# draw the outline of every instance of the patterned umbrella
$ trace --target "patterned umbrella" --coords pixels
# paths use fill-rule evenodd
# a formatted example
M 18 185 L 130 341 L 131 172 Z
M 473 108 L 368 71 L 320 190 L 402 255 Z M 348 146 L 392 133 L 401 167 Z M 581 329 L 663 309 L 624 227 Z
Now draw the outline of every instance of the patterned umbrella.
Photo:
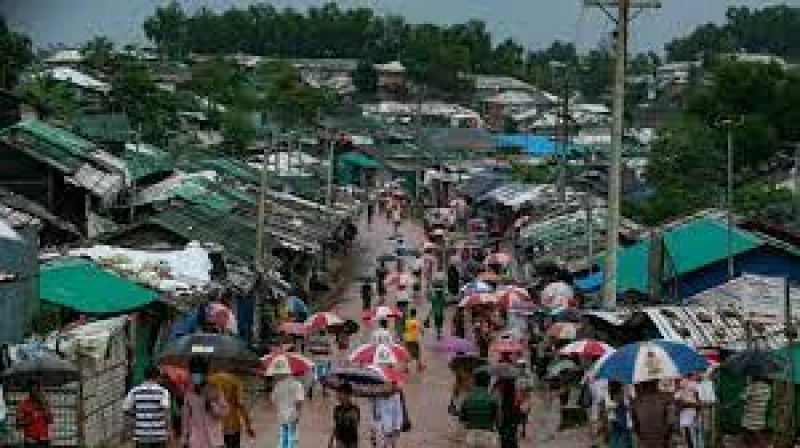
M 383 305 L 375 308 L 371 310 L 366 311 L 364 316 L 364 320 L 370 321 L 399 318 L 403 316 L 403 312 L 396 307 Z
M 484 261 L 485 264 L 488 265 L 494 264 L 507 265 L 512 261 L 512 256 L 508 253 L 499 252 L 488 255 Z
M 277 352 L 277 353 L 266 355 L 261 358 L 261 364 L 257 372 L 263 376 L 270 376 L 285 375 L 300 376 L 304 375 L 310 371 L 314 364 L 311 360 L 301 355 L 294 353 L 287 353 Z
M 614 380 L 626 384 L 635 384 L 652 380 L 673 379 L 681 378 L 693 373 L 702 371 L 708 368 L 709 364 L 707 360 L 694 349 L 683 343 L 663 340 L 650 340 L 652 341 L 638 342 L 624 346 L 605 359 L 597 369 L 596 378 Z
M 550 337 L 555 339 L 566 340 L 576 339 L 579 325 L 574 323 L 568 322 L 556 322 L 550 326 L 547 330 L 546 334 Z
M 533 302 L 528 299 L 530 297 L 525 289 L 517 287 L 510 287 L 502 290 L 497 294 L 497 305 L 505 309 L 518 308 L 524 308 L 528 304 L 533 305 Z
M 308 318 L 305 323 L 309 330 L 314 331 L 324 329 L 331 326 L 341 325 L 345 321 L 339 316 L 331 312 L 318 312 Z
M 284 334 L 298 336 L 307 336 L 309 328 L 305 323 L 301 322 L 284 322 L 278 327 L 278 331 Z
M 494 294 L 490 293 L 480 293 L 476 292 L 467 295 L 459 302 L 458 307 L 471 307 L 493 305 L 497 303 L 497 298 Z
M 468 294 L 478 292 L 491 292 L 493 288 L 487 283 L 479 280 L 475 280 L 469 283 L 468 283 L 462 287 L 461 292 L 464 294 Z
M 560 349 L 558 353 L 565 356 L 576 356 L 590 358 L 599 358 L 614 351 L 614 348 L 603 342 L 594 340 L 585 339 L 573 342 Z
M 397 385 L 401 385 L 405 383 L 407 378 L 405 374 L 401 371 L 393 367 L 385 365 L 371 365 L 366 368 L 368 369 L 377 372 L 385 381 L 393 383 Z
M 406 348 L 401 345 L 393 343 L 389 344 L 384 344 L 368 343 L 359 347 L 352 352 L 349 358 L 350 361 L 361 365 L 392 365 L 405 362 L 409 360 L 410 356 Z

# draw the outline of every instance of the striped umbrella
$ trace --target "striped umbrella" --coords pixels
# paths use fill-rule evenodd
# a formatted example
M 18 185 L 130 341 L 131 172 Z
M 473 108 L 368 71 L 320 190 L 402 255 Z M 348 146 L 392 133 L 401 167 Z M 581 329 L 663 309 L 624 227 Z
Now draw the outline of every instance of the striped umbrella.
M 527 291 L 519 287 L 514 286 L 503 289 L 497 293 L 497 305 L 503 308 L 508 309 L 519 307 L 522 308 L 529 304 L 533 305 L 533 304 Z
M 576 356 L 590 358 L 599 358 L 614 351 L 614 348 L 605 343 L 595 340 L 585 339 L 583 340 L 575 341 L 563 347 L 558 353 L 565 356 Z
M 387 344 L 371 343 L 367 343 L 355 349 L 351 354 L 349 358 L 350 361 L 361 365 L 392 365 L 406 362 L 410 359 L 410 355 L 406 348 L 401 345 L 393 343 Z
M 473 307 L 480 306 L 493 305 L 497 303 L 497 299 L 495 295 L 491 293 L 479 293 L 477 292 L 466 295 L 459 303 L 458 306 L 463 308 L 464 307 Z
M 300 376 L 304 375 L 310 371 L 314 364 L 311 360 L 299 354 L 294 353 L 290 353 L 276 352 L 278 353 L 268 354 L 261 358 L 261 364 L 258 371 L 262 376 L 272 376 L 283 375 Z
M 318 312 L 309 317 L 305 322 L 305 325 L 311 330 L 320 330 L 332 326 L 340 325 L 344 323 L 344 320 L 336 314 L 331 312 Z
M 398 369 L 391 366 L 383 365 L 371 365 L 366 368 L 373 371 L 374 371 L 380 375 L 385 381 L 393 383 L 397 385 L 401 385 L 405 383 L 407 378 L 405 374 Z
M 283 322 L 278 328 L 279 332 L 289 335 L 300 336 L 306 336 L 308 332 L 309 328 L 305 323 L 301 322 Z
M 366 321 L 370 321 L 399 318 L 403 316 L 402 311 L 396 307 L 392 306 L 382 305 L 370 310 L 365 313 L 364 318 Z
M 575 323 L 569 322 L 556 322 L 550 326 L 547 330 L 546 334 L 550 337 L 555 339 L 566 340 L 576 339 L 579 325 Z
M 709 365 L 708 361 L 694 349 L 683 343 L 664 340 L 650 340 L 652 341 L 638 342 L 624 346 L 605 359 L 597 369 L 596 378 L 618 381 L 625 384 L 635 384 L 655 380 L 682 378 L 690 374 L 707 369 Z

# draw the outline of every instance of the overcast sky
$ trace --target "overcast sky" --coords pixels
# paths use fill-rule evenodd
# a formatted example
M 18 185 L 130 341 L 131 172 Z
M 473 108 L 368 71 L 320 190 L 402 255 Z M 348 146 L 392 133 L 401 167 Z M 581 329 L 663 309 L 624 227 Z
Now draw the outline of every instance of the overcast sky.
M 576 43 L 581 50 L 591 47 L 610 32 L 611 24 L 599 10 L 583 10 L 580 6 L 582 0 L 345 0 L 337 2 L 344 7 L 367 6 L 383 13 L 391 12 L 405 16 L 411 22 L 455 23 L 475 18 L 485 21 L 493 33 L 500 38 L 510 36 L 532 48 L 544 47 L 557 39 Z M 28 33 L 38 48 L 59 43 L 72 45 L 81 43 L 96 35 L 107 35 L 119 43 L 146 42 L 141 26 L 144 19 L 160 4 L 167 4 L 165 0 L 0 0 L 0 10 L 13 28 Z M 636 50 L 651 49 L 661 52 L 664 43 L 702 23 L 723 21 L 726 7 L 736 5 L 755 7 L 777 4 L 800 6 L 800 0 L 662 0 L 662 9 L 642 13 L 634 24 L 631 44 Z M 218 10 L 234 5 L 245 6 L 258 1 L 240 0 L 180 0 L 186 9 L 191 10 L 207 5 Z M 275 0 L 270 3 L 280 7 L 291 6 L 299 8 L 326 3 L 326 0 Z

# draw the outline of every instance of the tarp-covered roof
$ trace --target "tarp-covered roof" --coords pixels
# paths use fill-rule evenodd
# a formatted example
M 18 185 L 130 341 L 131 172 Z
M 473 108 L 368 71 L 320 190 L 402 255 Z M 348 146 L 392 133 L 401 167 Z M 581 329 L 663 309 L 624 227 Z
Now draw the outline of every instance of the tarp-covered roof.
M 109 314 L 126 312 L 148 304 L 156 300 L 158 296 L 155 292 L 105 270 L 91 261 L 77 258 L 63 258 L 40 266 L 39 291 L 41 299 L 47 302 L 74 310 L 81 313 Z
M 363 154 L 354 152 L 348 152 L 338 157 L 339 163 L 344 164 L 351 165 L 363 168 L 374 169 L 378 168 L 382 165 L 378 161 L 373 158 Z

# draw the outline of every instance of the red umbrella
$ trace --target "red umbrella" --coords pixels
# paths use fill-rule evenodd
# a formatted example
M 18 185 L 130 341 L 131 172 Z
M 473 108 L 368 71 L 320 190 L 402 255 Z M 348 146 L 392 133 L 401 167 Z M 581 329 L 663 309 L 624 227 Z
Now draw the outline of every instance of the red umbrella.
M 497 303 L 497 298 L 495 294 L 491 293 L 483 293 L 477 292 L 466 295 L 459 303 L 458 306 L 461 307 L 473 307 L 480 306 L 493 305 Z
M 603 342 L 595 340 L 586 339 L 573 342 L 560 349 L 558 353 L 565 356 L 575 356 L 591 358 L 599 358 L 604 356 L 609 353 L 613 352 L 614 348 Z
M 519 307 L 525 307 L 526 304 L 533 304 L 527 291 L 519 287 L 513 286 L 504 289 L 497 293 L 497 302 L 498 306 L 508 309 Z
M 365 313 L 365 320 L 369 321 L 399 318 L 403 316 L 403 312 L 396 307 L 383 305 L 370 310 Z
M 191 383 L 189 373 L 187 368 L 169 365 L 162 365 L 160 368 L 161 371 L 167 378 L 178 390 L 179 394 L 185 394 L 189 388 Z
M 492 344 L 490 348 L 493 352 L 500 353 L 516 353 L 523 352 L 524 348 L 523 344 L 519 341 L 515 339 L 511 338 L 503 338 L 499 339 Z
M 331 312 L 318 312 L 308 318 L 305 323 L 309 330 L 320 330 L 332 326 L 340 325 L 344 323 L 344 320 L 339 316 Z
M 294 353 L 287 353 L 280 352 L 267 355 L 261 358 L 261 364 L 258 370 L 261 375 L 266 376 L 289 375 L 296 376 L 300 376 L 304 375 L 310 371 L 314 363 L 309 359 L 301 355 Z
M 378 373 L 385 381 L 395 383 L 393 384 L 401 385 L 406 382 L 406 375 L 400 370 L 390 366 L 382 365 L 371 365 L 367 367 L 367 368 Z
M 361 346 L 354 350 L 348 359 L 355 363 L 363 365 L 390 365 L 407 362 L 410 358 L 410 355 L 404 346 L 395 343 L 387 344 L 368 343 Z
M 307 336 L 309 328 L 305 323 L 301 322 L 284 322 L 278 328 L 279 332 L 289 335 L 300 336 Z

